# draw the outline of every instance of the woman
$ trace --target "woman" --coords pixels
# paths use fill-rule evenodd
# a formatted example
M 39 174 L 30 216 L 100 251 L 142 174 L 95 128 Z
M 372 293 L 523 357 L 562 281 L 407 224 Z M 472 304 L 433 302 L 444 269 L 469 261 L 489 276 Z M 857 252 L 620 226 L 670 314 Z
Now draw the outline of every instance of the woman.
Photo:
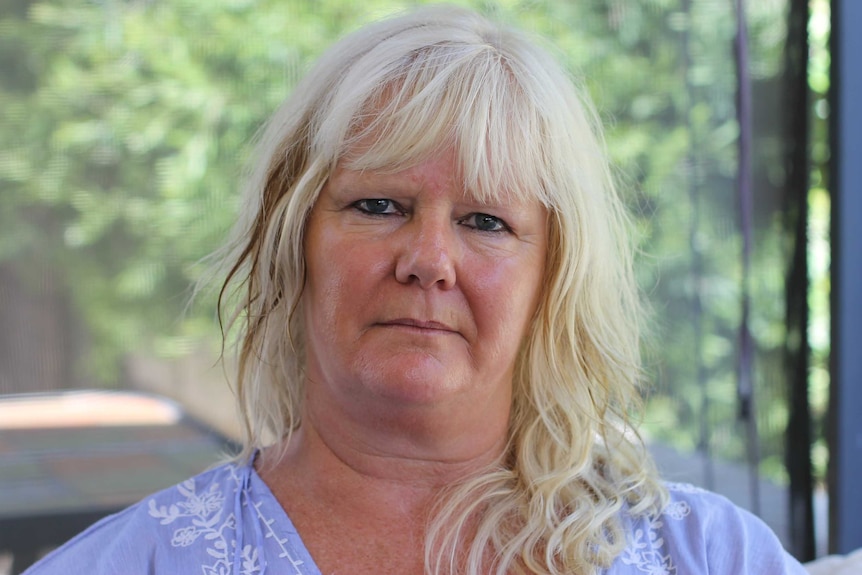
M 238 393 L 246 425 L 245 449 L 235 463 L 214 469 L 97 524 L 33 569 L 32 573 L 131 573 L 462 574 L 803 573 L 762 523 L 717 496 L 688 487 L 662 485 L 626 416 L 637 400 L 639 299 L 634 285 L 623 210 L 612 185 L 593 114 L 559 66 L 522 35 L 496 27 L 473 13 L 449 7 L 423 10 L 369 26 L 345 38 L 325 55 L 272 120 L 259 145 L 260 164 L 250 178 L 245 212 L 229 256 L 230 268 L 221 299 L 235 302 L 231 323 L 240 331 Z

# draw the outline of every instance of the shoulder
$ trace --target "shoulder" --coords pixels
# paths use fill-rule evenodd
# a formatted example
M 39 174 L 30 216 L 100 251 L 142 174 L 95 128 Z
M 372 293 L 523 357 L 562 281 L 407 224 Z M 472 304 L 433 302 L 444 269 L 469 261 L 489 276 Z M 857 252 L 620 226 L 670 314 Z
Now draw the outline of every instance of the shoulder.
M 624 522 L 628 544 L 608 573 L 612 575 L 634 573 L 704 573 L 741 575 L 767 573 L 779 575 L 805 575 L 803 567 L 784 550 L 776 536 L 764 522 L 749 512 L 738 507 L 722 496 L 690 485 L 672 483 L 667 485 L 670 497 L 667 505 L 660 514 L 641 517 L 627 517 Z
M 95 575 L 121 573 L 182 572 L 186 562 L 176 562 L 181 558 L 192 561 L 191 567 L 199 571 L 201 562 L 195 562 L 195 553 L 176 554 L 171 551 L 178 547 L 191 547 L 198 539 L 232 526 L 234 499 L 241 482 L 237 467 L 225 464 L 157 493 L 114 515 L 104 518 L 47 556 L 27 571 L 26 575 L 79 574 Z M 202 546 L 201 553 L 206 554 L 208 549 Z

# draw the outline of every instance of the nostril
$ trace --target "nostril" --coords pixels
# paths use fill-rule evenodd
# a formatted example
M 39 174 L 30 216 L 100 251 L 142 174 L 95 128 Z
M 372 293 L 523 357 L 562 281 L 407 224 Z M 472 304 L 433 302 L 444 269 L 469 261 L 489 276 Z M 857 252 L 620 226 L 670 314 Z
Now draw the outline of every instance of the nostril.
M 430 253 L 426 251 L 419 250 L 405 253 L 396 264 L 396 277 L 403 283 L 415 282 L 425 290 L 437 284 L 447 288 L 454 283 L 455 272 L 453 263 L 447 253 L 438 250 Z

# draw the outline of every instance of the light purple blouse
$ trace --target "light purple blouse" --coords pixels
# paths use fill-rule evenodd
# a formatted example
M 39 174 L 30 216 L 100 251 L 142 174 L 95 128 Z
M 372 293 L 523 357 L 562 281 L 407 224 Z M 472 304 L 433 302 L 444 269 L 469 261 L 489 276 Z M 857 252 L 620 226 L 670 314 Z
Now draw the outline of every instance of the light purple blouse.
M 135 574 L 170 575 L 181 573 L 215 575 L 321 575 L 291 521 L 251 464 L 242 466 L 223 465 L 159 493 L 115 515 L 103 519 L 26 571 L 24 575 L 102 575 Z M 727 574 L 805 575 L 805 569 L 784 551 L 776 537 L 762 521 L 718 495 L 685 484 L 668 484 L 672 500 L 660 516 L 625 519 L 630 543 L 604 575 L 680 575 Z

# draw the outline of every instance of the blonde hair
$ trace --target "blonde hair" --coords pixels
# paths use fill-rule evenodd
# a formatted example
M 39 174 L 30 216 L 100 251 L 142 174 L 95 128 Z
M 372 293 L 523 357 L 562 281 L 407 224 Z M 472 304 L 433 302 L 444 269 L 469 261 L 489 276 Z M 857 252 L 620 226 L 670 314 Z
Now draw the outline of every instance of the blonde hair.
M 298 307 L 305 281 L 303 238 L 306 219 L 323 185 L 340 160 L 353 169 L 399 170 L 416 164 L 445 148 L 454 148 L 465 187 L 485 199 L 508 193 L 536 198 L 548 208 L 550 218 L 545 290 L 529 334 L 517 358 L 508 452 L 499 465 L 443 493 L 430 524 L 426 544 L 426 570 L 430 573 L 487 573 L 489 560 L 497 573 L 591 573 L 609 565 L 626 544 L 620 513 L 656 513 L 667 500 L 640 439 L 629 427 L 629 411 L 638 405 L 640 369 L 639 338 L 642 310 L 633 275 L 626 214 L 614 187 L 594 110 L 561 67 L 535 42 L 464 9 L 437 6 L 372 24 L 344 38 L 327 52 L 270 121 L 256 149 L 260 162 L 250 174 L 245 208 L 232 243 L 221 305 L 233 297 L 236 305 L 227 322 L 238 330 L 238 397 L 245 424 L 244 458 L 273 438 L 288 438 L 299 423 L 303 392 L 304 329 Z

